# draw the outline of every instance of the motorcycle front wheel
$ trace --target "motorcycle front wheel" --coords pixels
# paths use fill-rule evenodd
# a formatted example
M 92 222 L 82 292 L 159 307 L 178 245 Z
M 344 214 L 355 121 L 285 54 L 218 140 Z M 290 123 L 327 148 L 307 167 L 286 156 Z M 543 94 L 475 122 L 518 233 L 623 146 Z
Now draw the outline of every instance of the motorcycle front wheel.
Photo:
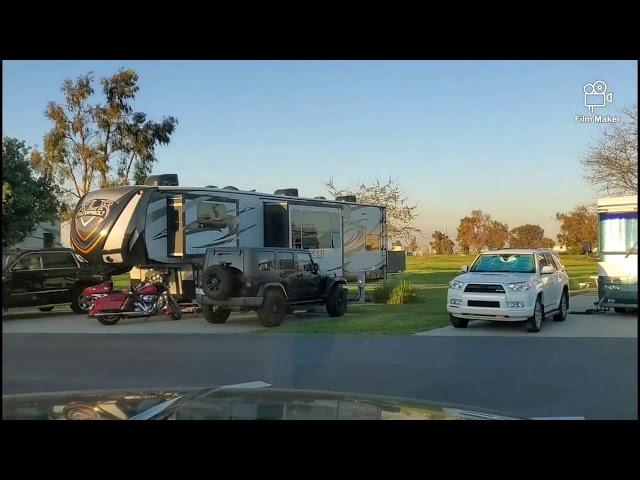
M 118 323 L 122 316 L 118 315 L 108 315 L 106 316 L 101 316 L 97 317 L 98 320 L 101 324 L 106 325 L 114 325 Z

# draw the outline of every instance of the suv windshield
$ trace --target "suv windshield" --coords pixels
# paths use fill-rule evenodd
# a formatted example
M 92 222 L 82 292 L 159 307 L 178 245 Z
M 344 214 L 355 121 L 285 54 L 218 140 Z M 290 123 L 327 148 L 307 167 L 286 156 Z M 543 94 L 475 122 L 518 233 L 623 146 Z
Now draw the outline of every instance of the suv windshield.
M 483 254 L 478 257 L 471 268 L 471 272 L 500 272 L 523 273 L 535 273 L 535 266 L 532 254 Z

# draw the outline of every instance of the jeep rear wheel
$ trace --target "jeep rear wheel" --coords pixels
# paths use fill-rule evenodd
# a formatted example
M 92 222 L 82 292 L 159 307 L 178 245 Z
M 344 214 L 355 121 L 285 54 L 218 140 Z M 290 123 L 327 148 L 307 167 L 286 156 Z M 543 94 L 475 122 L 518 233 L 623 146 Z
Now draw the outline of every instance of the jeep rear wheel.
M 204 305 L 202 309 L 204 316 L 206 321 L 213 324 L 217 324 L 224 323 L 228 318 L 231 312 L 227 307 L 222 306 L 208 305 Z
M 206 268 L 203 273 L 202 288 L 207 297 L 213 300 L 225 300 L 232 294 L 234 276 L 230 270 L 221 265 L 213 265 Z
M 286 314 L 286 302 L 282 293 L 276 290 L 268 290 L 264 298 L 262 306 L 257 311 L 260 323 L 266 327 L 274 327 L 280 325 L 284 319 Z
M 338 317 L 342 316 L 346 313 L 347 309 L 347 295 L 345 290 L 339 285 L 332 288 L 327 298 L 326 305 L 326 309 L 328 313 L 331 317 Z

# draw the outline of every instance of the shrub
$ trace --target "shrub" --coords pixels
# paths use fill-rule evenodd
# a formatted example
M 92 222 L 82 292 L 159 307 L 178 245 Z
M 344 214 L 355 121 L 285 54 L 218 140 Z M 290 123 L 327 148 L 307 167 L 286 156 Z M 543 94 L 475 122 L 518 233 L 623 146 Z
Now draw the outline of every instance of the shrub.
M 405 281 L 402 281 L 394 287 L 388 299 L 387 304 L 397 304 L 418 303 L 420 300 L 418 293 L 418 289 Z
M 382 281 L 372 292 L 371 297 L 373 302 L 378 303 L 387 303 L 387 302 L 396 283 L 389 281 Z

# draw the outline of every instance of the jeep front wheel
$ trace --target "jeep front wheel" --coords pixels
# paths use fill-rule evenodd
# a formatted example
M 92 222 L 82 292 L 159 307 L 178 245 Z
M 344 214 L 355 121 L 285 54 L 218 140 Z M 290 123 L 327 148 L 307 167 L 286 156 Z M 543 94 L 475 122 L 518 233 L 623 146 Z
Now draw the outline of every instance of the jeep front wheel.
M 205 305 L 201 308 L 206 321 L 213 324 L 217 324 L 224 323 L 228 318 L 231 312 L 228 308 L 221 306 Z
M 326 308 L 328 313 L 331 317 L 338 317 L 342 316 L 346 313 L 347 309 L 347 296 L 346 291 L 339 285 L 332 288 L 327 298 L 326 304 Z
M 257 311 L 260 323 L 266 327 L 274 327 L 280 325 L 284 319 L 286 314 L 286 302 L 282 293 L 276 290 L 268 290 L 264 298 L 262 306 Z

